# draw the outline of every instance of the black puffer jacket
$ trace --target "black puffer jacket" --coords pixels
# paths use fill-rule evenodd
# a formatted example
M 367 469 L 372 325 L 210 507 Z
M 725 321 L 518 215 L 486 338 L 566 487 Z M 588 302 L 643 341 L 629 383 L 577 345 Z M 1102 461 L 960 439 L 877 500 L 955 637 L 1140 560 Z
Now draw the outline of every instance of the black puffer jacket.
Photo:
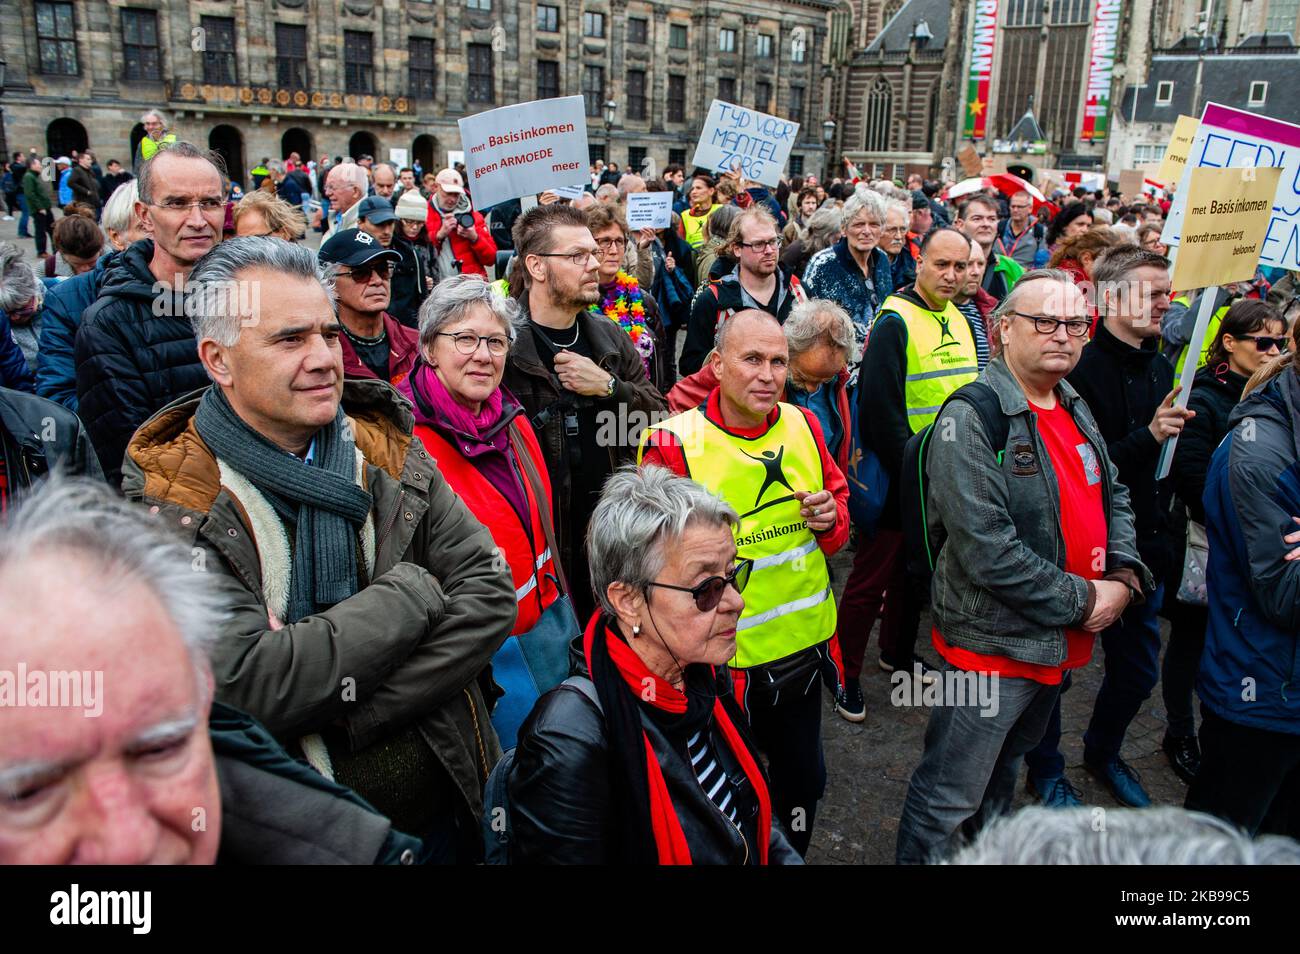
M 1173 386 L 1173 366 L 1158 350 L 1159 339 L 1147 339 L 1142 348 L 1134 348 L 1115 337 L 1102 321 L 1098 323 L 1094 340 L 1086 346 L 1068 380 L 1087 403 L 1107 444 L 1108 454 L 1118 470 L 1118 480 L 1128 488 L 1136 532 L 1138 553 L 1157 581 L 1162 580 L 1168 565 L 1167 508 L 1155 476 L 1162 446 L 1148 429 L 1156 410 Z
M 171 288 L 155 288 L 156 280 L 149 267 L 155 249 L 151 239 L 134 242 L 106 272 L 98 300 L 85 311 L 76 339 L 75 356 L 79 412 L 109 481 L 119 486 L 126 447 L 135 430 L 158 410 L 182 396 L 209 384 L 198 357 L 196 341 L 181 299 Z
M 1185 426 L 1180 436 L 1171 473 L 1173 490 L 1188 509 L 1192 519 L 1202 524 L 1206 521 L 1202 498 L 1211 457 L 1229 430 L 1229 416 L 1240 400 L 1247 378 L 1224 367 L 1220 371 L 1207 366 L 1197 372 L 1188 406 L 1197 414 Z

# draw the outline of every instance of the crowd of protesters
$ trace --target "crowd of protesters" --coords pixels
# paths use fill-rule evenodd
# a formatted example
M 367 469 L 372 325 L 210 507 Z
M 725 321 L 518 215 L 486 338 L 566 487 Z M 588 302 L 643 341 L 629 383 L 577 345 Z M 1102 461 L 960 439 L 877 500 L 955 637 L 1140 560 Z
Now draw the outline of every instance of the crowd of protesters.
M 1064 733 L 1083 733 L 1084 763 L 1122 807 L 1159 812 L 1121 749 L 1128 727 L 1159 682 L 1170 718 L 1163 747 L 1192 808 L 1248 835 L 1300 837 L 1300 706 L 1295 690 L 1300 611 L 1300 383 L 1297 276 L 1268 270 L 1221 290 L 1203 352 L 1186 358 L 1200 289 L 1175 289 L 1160 232 L 1168 197 L 982 188 L 952 200 L 938 181 L 798 176 L 771 187 L 730 172 L 594 164 L 578 198 L 547 192 L 480 210 L 460 168 L 400 167 L 368 156 L 264 159 L 247 172 L 176 136 L 153 110 L 129 170 L 88 150 L 49 159 L 17 152 L 3 174 L 4 199 L 38 258 L 0 243 L 0 565 L 14 610 L 0 627 L 0 662 L 63 670 L 111 667 L 123 691 L 103 722 L 0 707 L 0 784 L 10 803 L 67 795 L 31 824 L 0 809 L 0 860 L 55 861 L 802 863 L 828 778 L 820 726 L 826 705 L 850 723 L 868 718 L 860 680 L 872 631 L 892 681 L 939 693 L 898 824 L 897 861 L 918 864 L 980 854 L 979 832 L 1001 839 L 1023 762 L 1032 797 L 1062 818 L 1082 804 L 1059 750 Z M 166 751 L 135 828 L 79 810 L 145 735 Z M 1100 646 L 1105 672 L 1086 727 L 1062 719 L 1061 696 Z M 671 192 L 671 225 L 635 231 L 627 225 L 630 195 Z M 229 819 L 215 840 L 188 828 L 195 804 Z M 837 606 L 829 559 L 848 547 L 852 566 Z M 1158 819 L 1208 838 L 1205 818 Z M 88 637 L 80 623 L 91 613 L 109 623 Z

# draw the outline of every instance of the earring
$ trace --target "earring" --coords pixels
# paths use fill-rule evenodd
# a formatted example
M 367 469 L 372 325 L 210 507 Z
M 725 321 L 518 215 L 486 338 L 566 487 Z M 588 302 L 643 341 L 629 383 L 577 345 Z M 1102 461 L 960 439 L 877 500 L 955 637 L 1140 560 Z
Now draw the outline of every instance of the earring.
M 638 637 L 640 633 L 641 627 L 639 623 L 634 624 L 632 634 L 634 638 Z

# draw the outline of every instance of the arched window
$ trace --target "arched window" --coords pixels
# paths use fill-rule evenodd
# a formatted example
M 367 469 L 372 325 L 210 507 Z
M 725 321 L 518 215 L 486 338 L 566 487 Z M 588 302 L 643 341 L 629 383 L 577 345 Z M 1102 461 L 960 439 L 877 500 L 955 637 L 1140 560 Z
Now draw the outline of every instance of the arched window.
M 902 0 L 889 0 L 884 4 L 881 16 L 880 27 L 881 31 L 899 11 L 903 6 Z
M 864 141 L 864 150 L 868 152 L 884 152 L 890 150 L 892 109 L 892 87 L 884 77 L 877 77 L 866 97 L 864 121 L 865 132 Z

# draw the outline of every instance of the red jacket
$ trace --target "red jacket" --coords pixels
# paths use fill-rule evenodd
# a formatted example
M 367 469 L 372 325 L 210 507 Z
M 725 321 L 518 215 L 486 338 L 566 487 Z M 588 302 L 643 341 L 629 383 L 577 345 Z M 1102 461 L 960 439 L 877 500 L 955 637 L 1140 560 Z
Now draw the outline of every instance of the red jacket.
M 849 533 L 848 503 L 849 491 L 844 473 L 830 455 L 816 415 L 806 408 L 797 408 L 807 419 L 818 448 L 823 476 L 823 487 L 806 489 L 813 491 L 824 489 L 830 491 L 836 503 L 837 517 L 835 526 L 829 530 L 815 534 L 819 547 L 827 557 L 837 552 L 847 541 Z M 653 465 L 663 466 L 682 476 L 689 476 L 684 453 L 676 436 L 662 429 L 651 430 L 642 461 L 642 466 Z M 791 408 L 793 405 L 778 405 L 772 409 L 763 425 L 756 429 L 734 429 L 723 426 L 720 405 L 720 389 L 715 387 L 708 395 L 704 413 L 709 420 L 729 433 L 751 439 L 763 435 L 777 419 L 782 407 Z M 848 445 L 848 433 L 843 444 Z M 707 372 L 707 365 L 700 374 Z
M 486 276 L 486 268 L 495 265 L 498 250 L 482 215 L 470 209 L 463 209 L 473 215 L 477 239 L 472 242 L 463 239 L 456 228 L 444 239 L 451 242 L 451 252 L 454 259 L 461 263 L 461 274 L 474 274 Z M 426 228 L 430 242 L 430 258 L 432 262 L 437 262 L 441 249 L 441 241 L 436 237 L 442 226 L 443 219 L 441 211 L 435 208 L 435 202 L 429 202 L 426 220 Z M 458 206 L 455 215 L 463 210 Z M 441 278 L 450 277 L 442 274 Z
M 382 317 L 390 348 L 389 365 L 390 374 L 389 383 L 395 385 L 405 378 L 411 371 L 419 354 L 418 331 L 405 327 L 392 318 L 385 312 Z M 345 378 L 376 378 L 375 374 L 359 359 L 346 333 L 340 336 Z
M 719 381 L 707 362 L 699 372 L 679 380 L 667 395 L 670 407 L 674 414 L 680 413 L 703 404 L 712 391 L 718 387 Z M 835 458 L 841 474 L 847 473 L 848 466 L 851 420 L 847 388 L 849 373 L 846 367 L 838 373 L 836 381 L 836 406 L 845 431 Z M 792 386 L 787 383 L 787 391 Z
M 435 429 L 418 423 L 413 430 L 436 461 L 438 468 L 452 489 L 489 532 L 510 567 L 517 600 L 518 614 L 510 635 L 525 633 L 533 628 L 542 614 L 560 595 L 555 581 L 558 577 L 544 528 L 536 494 L 518 464 L 514 468 L 523 486 L 530 513 L 529 527 L 525 528 L 514 505 L 483 476 L 482 472 Z M 523 441 L 511 439 L 511 449 L 515 456 L 527 454 L 540 478 L 548 502 L 552 491 L 545 461 L 535 434 L 525 415 L 520 415 L 516 420 Z

